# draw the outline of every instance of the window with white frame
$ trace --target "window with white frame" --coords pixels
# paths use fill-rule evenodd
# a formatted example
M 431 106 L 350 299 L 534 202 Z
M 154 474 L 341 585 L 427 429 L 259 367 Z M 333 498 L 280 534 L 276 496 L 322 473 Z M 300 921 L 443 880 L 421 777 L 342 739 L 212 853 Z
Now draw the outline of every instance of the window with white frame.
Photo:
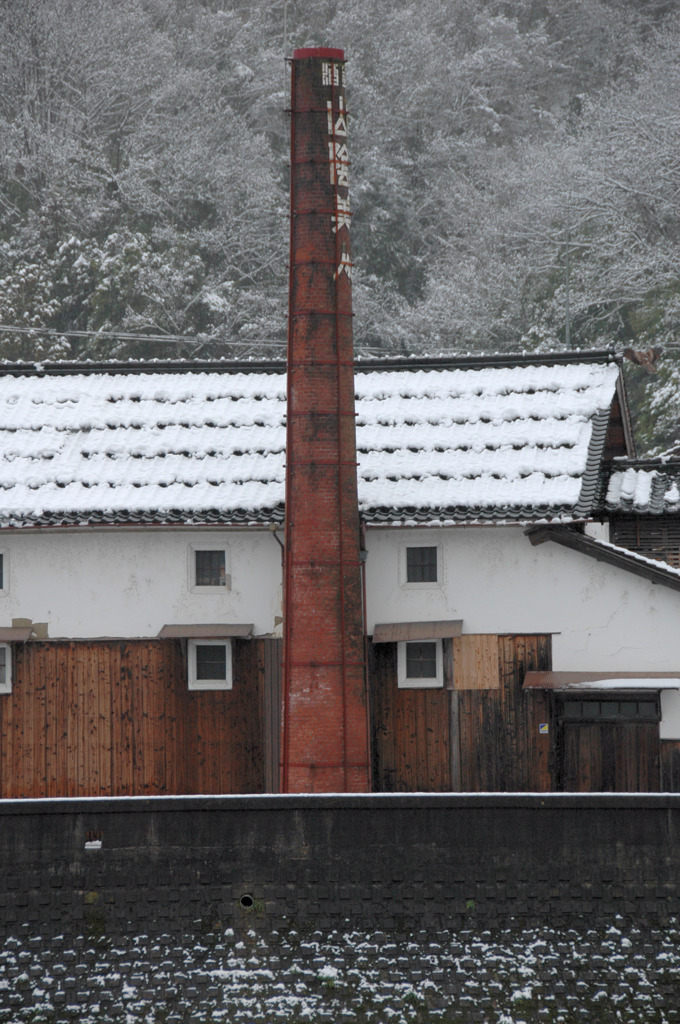
M 0 694 L 5 693 L 11 693 L 12 689 L 12 654 L 10 645 L 4 643 L 0 643 Z
M 220 639 L 189 639 L 187 646 L 188 678 L 188 686 L 190 690 L 226 690 L 232 688 L 232 652 L 231 641 Z
M 218 593 L 231 589 L 231 580 L 228 548 L 222 545 L 206 543 L 191 546 L 189 550 L 189 584 L 191 590 L 203 593 Z
M 424 543 L 409 545 L 402 545 L 400 555 L 400 580 L 403 585 L 416 588 L 425 588 L 440 585 L 442 576 L 441 570 L 442 562 L 440 544 Z
M 398 677 L 398 688 L 434 688 L 443 686 L 443 657 L 441 640 L 420 640 L 416 641 L 405 641 L 397 643 Z

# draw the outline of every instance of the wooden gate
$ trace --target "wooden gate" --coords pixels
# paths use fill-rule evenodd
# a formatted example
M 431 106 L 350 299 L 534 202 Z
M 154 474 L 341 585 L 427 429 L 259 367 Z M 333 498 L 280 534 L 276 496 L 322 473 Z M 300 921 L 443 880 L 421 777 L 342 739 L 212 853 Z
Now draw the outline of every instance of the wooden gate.
M 559 789 L 570 792 L 655 792 L 661 790 L 658 698 L 655 694 L 640 700 L 629 697 L 619 700 L 614 694 L 606 699 L 558 700 L 559 740 Z

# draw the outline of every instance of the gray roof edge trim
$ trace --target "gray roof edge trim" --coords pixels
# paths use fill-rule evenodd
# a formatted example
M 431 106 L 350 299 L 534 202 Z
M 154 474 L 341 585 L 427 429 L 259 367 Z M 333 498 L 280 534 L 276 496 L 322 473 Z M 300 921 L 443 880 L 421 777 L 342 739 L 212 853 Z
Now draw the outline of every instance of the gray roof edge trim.
M 645 579 L 649 582 L 680 592 L 680 575 L 664 563 L 659 562 L 658 566 L 628 550 L 609 544 L 605 545 L 569 528 L 549 525 L 530 527 L 524 531 L 532 545 L 537 546 L 547 541 L 551 541 L 600 561 L 631 573 Z
M 162 512 L 155 510 L 123 510 L 118 513 L 107 514 L 93 509 L 88 512 L 69 512 L 65 511 L 27 516 L 16 514 L 0 514 L 0 530 L 25 529 L 124 527 L 155 526 L 159 527 L 172 526 L 191 528 L 204 526 L 241 528 L 255 525 L 266 527 L 273 522 L 280 524 L 284 521 L 284 508 L 282 503 L 276 506 L 252 510 L 244 509 L 221 511 L 217 509 L 189 511 L 177 509 Z
M 485 508 L 478 506 L 448 506 L 427 508 L 408 506 L 384 506 L 360 507 L 360 516 L 363 522 L 370 526 L 377 526 L 416 521 L 423 525 L 436 525 L 443 521 L 458 523 L 462 525 L 479 524 L 483 525 L 508 523 L 524 525 L 528 523 L 549 523 L 553 520 L 573 522 L 582 522 L 591 518 L 588 514 L 577 513 L 576 508 L 570 505 L 550 506 L 489 506 Z
M 611 406 L 606 409 L 599 410 L 592 419 L 592 428 L 586 461 L 586 467 L 582 479 L 580 494 L 574 510 L 577 516 L 586 516 L 590 514 L 595 505 L 599 480 L 599 476 L 611 412 Z

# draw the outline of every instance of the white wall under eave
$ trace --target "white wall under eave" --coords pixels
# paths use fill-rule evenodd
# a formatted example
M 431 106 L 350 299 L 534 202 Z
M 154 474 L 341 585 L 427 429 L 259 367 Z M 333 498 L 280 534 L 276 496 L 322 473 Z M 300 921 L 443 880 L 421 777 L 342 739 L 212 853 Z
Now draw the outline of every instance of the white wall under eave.
M 676 690 L 665 690 L 661 692 L 661 710 L 662 716 L 660 724 L 660 739 L 675 740 L 680 739 L 680 693 Z
M 228 530 L 151 528 L 53 529 L 4 532 L 0 537 L 0 549 L 5 555 L 5 590 L 0 593 L 0 625 L 8 626 L 16 617 L 47 624 L 49 637 L 155 637 L 164 624 L 254 623 L 254 635 L 281 634 L 281 548 L 268 530 Z M 191 583 L 191 553 L 193 545 L 227 550 L 232 587 L 206 588 L 196 592 Z
M 463 619 L 463 633 L 553 633 L 553 661 L 555 670 L 603 671 L 622 670 L 680 672 L 680 593 L 548 541 L 534 548 L 520 527 L 485 526 L 432 529 L 386 528 L 370 529 L 367 538 L 367 622 L 369 634 L 377 622 Z M 440 583 L 431 585 L 408 585 L 400 576 L 400 551 L 406 544 L 439 544 L 443 563 Z
M 608 542 L 610 541 L 610 527 L 608 521 L 604 522 L 591 521 L 584 524 L 584 532 L 586 536 Z

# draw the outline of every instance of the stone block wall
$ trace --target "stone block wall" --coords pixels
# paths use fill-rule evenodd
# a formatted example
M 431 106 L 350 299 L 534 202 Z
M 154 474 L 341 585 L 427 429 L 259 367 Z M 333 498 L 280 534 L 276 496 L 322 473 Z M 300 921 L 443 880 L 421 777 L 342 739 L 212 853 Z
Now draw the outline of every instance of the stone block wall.
M 329 929 L 340 927 L 391 930 L 526 926 L 544 923 L 567 926 L 574 921 L 606 922 L 617 915 L 635 922 L 665 922 L 680 911 L 680 795 L 569 795 L 290 796 L 90 799 L 0 802 L 0 854 L 4 871 L 0 896 L 0 926 L 10 935 L 22 926 L 39 934 L 184 934 L 230 927 Z

